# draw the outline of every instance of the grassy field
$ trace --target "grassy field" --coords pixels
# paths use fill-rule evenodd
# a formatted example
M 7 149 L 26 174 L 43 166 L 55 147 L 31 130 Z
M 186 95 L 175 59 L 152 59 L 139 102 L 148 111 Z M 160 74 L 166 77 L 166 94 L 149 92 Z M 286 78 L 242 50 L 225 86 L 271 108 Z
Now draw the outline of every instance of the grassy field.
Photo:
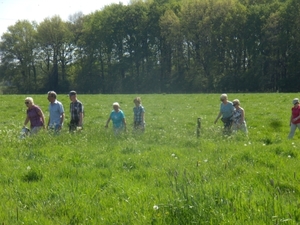
M 58 98 L 64 105 L 66 113 L 65 127 L 59 136 L 53 136 L 42 130 L 37 136 L 20 140 L 19 136 L 25 117 L 26 108 L 24 104 L 25 95 L 0 95 L 1 106 L 0 129 L 0 224 L 64 224 L 149 225 L 227 224 L 300 224 L 300 167 L 299 158 L 300 133 L 298 129 L 293 140 L 288 140 L 289 122 L 293 98 L 300 97 L 298 93 L 288 94 L 252 94 L 230 93 L 228 99 L 238 98 L 245 110 L 249 134 L 248 138 L 240 133 L 227 137 L 222 135 L 222 123 L 213 124 L 219 110 L 219 94 L 201 94 L 173 95 L 165 94 L 141 95 L 146 112 L 146 132 L 141 135 L 132 134 L 133 106 L 134 95 L 77 95 L 85 107 L 85 125 L 82 133 L 68 134 L 66 125 L 69 118 L 69 100 L 66 94 L 58 94 Z M 111 126 L 105 130 L 104 125 L 115 101 L 119 102 L 126 116 L 129 131 L 122 136 L 114 137 Z M 48 103 L 46 95 L 32 95 L 36 104 L 40 106 L 48 119 Z M 196 137 L 197 117 L 201 117 L 201 129 L 200 138 Z

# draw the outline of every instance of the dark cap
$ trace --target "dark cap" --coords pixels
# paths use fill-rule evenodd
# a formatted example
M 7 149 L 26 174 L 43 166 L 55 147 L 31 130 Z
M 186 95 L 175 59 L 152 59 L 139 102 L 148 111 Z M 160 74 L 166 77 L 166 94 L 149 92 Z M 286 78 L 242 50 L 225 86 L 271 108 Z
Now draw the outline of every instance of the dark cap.
M 69 94 L 69 96 L 72 96 L 77 94 L 76 91 L 70 91 Z

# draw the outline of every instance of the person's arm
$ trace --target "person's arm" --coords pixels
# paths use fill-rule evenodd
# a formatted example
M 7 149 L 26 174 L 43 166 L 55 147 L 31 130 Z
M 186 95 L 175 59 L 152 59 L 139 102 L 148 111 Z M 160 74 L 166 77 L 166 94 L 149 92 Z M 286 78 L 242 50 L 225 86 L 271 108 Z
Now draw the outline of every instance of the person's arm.
M 242 111 L 241 114 L 241 122 L 239 123 L 243 124 L 245 120 L 245 113 L 244 109 L 240 110 Z
M 142 122 L 145 123 L 145 112 L 143 111 L 141 115 L 142 117 Z
M 49 128 L 50 120 L 50 104 L 48 107 L 48 116 L 49 116 L 46 128 L 47 130 Z
M 219 118 L 221 117 L 222 113 L 220 111 L 217 117 L 214 122 L 216 124 Z
M 64 121 L 65 115 L 64 111 L 61 115 L 60 120 L 60 128 L 63 124 Z
M 29 121 L 29 119 L 28 114 L 24 122 L 24 126 L 22 127 L 26 127 L 26 126 Z
M 83 115 L 82 111 L 79 115 L 79 126 L 82 127 L 83 121 Z
M 80 103 L 80 107 L 79 118 L 79 124 L 78 124 L 81 128 L 83 124 L 84 111 L 84 108 L 82 103 Z
M 50 120 L 50 116 L 49 116 L 47 124 L 47 130 L 49 128 Z
M 44 130 L 45 128 L 45 118 L 43 112 L 40 110 L 38 113 L 38 114 L 42 119 L 43 125 Z
M 106 123 L 105 127 L 107 128 L 109 123 L 111 119 L 111 117 L 109 117 Z
M 60 115 L 61 113 L 60 120 L 60 130 L 62 127 L 64 122 L 65 116 L 64 108 L 62 104 L 60 103 L 59 102 L 60 110 Z
M 122 120 L 124 127 L 125 132 L 126 130 L 126 119 L 124 117 Z

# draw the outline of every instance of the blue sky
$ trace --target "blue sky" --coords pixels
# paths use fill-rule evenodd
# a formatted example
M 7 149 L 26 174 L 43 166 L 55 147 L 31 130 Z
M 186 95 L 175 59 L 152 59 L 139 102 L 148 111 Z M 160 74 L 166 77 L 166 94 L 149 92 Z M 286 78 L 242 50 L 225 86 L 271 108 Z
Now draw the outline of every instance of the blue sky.
M 67 21 L 69 16 L 81 11 L 84 15 L 88 14 L 97 10 L 101 10 L 104 6 L 109 5 L 113 3 L 117 3 L 121 2 L 125 5 L 131 1 L 129 0 L 0 0 L 0 38 L 4 32 L 6 32 L 8 27 L 15 24 L 19 20 L 24 20 L 35 21 L 39 23 L 46 18 L 50 18 L 55 15 L 59 15 L 62 19 L 62 20 Z

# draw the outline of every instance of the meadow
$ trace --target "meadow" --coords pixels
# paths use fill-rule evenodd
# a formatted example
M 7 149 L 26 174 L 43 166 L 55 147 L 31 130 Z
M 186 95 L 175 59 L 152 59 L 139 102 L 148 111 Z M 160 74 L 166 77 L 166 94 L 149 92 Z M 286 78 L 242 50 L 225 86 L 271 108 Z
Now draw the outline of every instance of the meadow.
M 84 103 L 85 111 L 84 130 L 77 133 L 69 133 L 67 127 L 69 116 L 69 99 L 67 95 L 58 93 L 58 100 L 63 103 L 66 113 L 65 125 L 60 135 L 53 135 L 44 130 L 34 137 L 18 139 L 26 114 L 25 97 L 31 96 L 44 112 L 48 121 L 48 106 L 47 95 L 0 95 L 1 106 L 0 129 L 0 224 L 41 224 L 45 225 L 53 224 L 154 225 L 226 224 L 300 224 L 300 165 L 299 161 L 300 131 L 296 131 L 294 139 L 288 141 L 289 123 L 293 98 L 300 97 L 298 93 L 276 93 L 260 94 L 228 93 L 229 101 L 238 98 L 245 111 L 249 133 L 248 137 L 240 133 L 229 136 L 222 135 L 222 123 L 213 124 L 220 108 L 219 94 L 158 94 L 140 95 L 146 111 L 146 130 L 144 134 L 132 134 L 133 100 L 136 95 L 78 95 L 78 99 Z M 119 102 L 126 116 L 128 131 L 117 138 L 113 135 L 111 122 L 108 129 L 103 128 L 115 101 Z M 200 138 L 196 136 L 197 117 L 201 118 Z

